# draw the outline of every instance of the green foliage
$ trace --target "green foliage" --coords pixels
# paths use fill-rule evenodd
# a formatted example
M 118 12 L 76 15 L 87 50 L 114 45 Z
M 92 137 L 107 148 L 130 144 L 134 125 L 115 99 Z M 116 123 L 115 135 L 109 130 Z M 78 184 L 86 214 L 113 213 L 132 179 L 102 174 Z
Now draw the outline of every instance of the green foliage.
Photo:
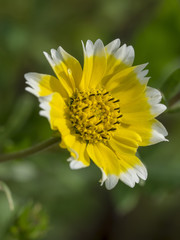
M 42 208 L 43 207 L 39 204 L 34 204 L 30 202 L 20 210 L 16 215 L 7 232 L 7 236 L 6 240 L 37 240 L 42 239 L 46 233 L 48 229 L 48 217 L 46 213 Z
M 164 95 L 164 98 L 170 112 L 175 112 L 180 110 L 180 68 L 179 68 L 168 77 L 168 78 L 164 83 L 161 89 Z
M 163 85 L 161 89 L 165 97 L 166 101 L 168 101 L 178 94 L 180 91 L 180 68 L 178 69 L 170 75 Z

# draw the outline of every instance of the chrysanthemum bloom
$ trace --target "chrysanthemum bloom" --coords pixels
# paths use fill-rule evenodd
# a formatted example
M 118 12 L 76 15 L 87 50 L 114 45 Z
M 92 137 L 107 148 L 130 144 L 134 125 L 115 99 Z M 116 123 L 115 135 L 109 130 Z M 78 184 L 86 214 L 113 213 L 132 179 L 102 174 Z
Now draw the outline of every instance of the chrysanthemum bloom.
M 147 64 L 132 66 L 134 58 L 134 52 L 133 47 L 124 45 L 120 47 L 120 40 L 116 39 L 104 47 L 102 40 L 98 40 L 93 44 L 89 39 L 83 48 L 84 54 L 84 66 L 82 71 L 80 63 L 75 58 L 70 55 L 60 46 L 57 50 L 51 49 L 51 56 L 44 51 L 44 54 L 56 74 L 56 77 L 37 73 L 26 73 L 25 77 L 29 86 L 25 89 L 39 98 L 41 110 L 40 115 L 45 116 L 49 121 L 52 130 L 56 130 L 60 132 L 62 140 L 60 146 L 66 148 L 70 151 L 71 156 L 68 160 L 72 169 L 79 169 L 90 165 L 90 158 L 99 167 L 102 172 L 102 176 L 101 183 L 105 182 L 106 188 L 111 189 L 116 185 L 119 179 L 131 187 L 134 187 L 135 183 L 139 183 L 140 179 L 146 180 L 147 176 L 147 171 L 145 167 L 136 155 L 137 150 L 139 146 L 145 146 L 157 143 L 162 141 L 166 141 L 165 137 L 167 132 L 163 125 L 155 118 L 166 109 L 165 105 L 159 103 L 161 100 L 161 93 L 157 90 L 151 87 L 147 87 L 148 77 L 146 77 L 148 70 L 144 70 Z

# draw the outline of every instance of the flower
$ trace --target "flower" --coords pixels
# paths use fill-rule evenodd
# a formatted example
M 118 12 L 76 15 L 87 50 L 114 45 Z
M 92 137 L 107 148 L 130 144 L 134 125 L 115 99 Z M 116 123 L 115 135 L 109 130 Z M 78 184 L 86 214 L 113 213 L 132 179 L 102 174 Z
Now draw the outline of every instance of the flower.
M 161 100 L 161 93 L 157 90 L 147 86 L 149 77 L 146 77 L 148 70 L 144 70 L 147 64 L 132 66 L 134 58 L 134 48 L 125 44 L 120 47 L 120 40 L 117 39 L 104 46 L 102 41 L 98 39 L 94 44 L 89 39 L 85 47 L 82 42 L 84 55 L 84 66 L 82 70 L 80 63 L 60 46 L 57 50 L 51 49 L 51 57 L 47 52 L 43 52 L 55 73 L 56 77 L 49 75 L 34 73 L 29 73 L 25 74 L 26 83 L 30 86 L 25 89 L 39 98 L 41 110 L 40 114 L 48 119 L 52 130 L 56 130 L 60 132 L 62 140 L 60 146 L 69 150 L 71 155 L 69 159 L 71 169 L 79 169 L 90 165 L 90 158 L 99 167 L 102 172 L 101 184 L 105 183 L 106 189 L 112 189 L 117 183 L 119 179 L 131 187 L 134 187 L 135 183 L 139 183 L 140 179 L 146 180 L 147 176 L 147 172 L 146 168 L 136 155 L 139 146 L 145 146 L 157 143 L 162 141 L 166 141 L 167 132 L 163 125 L 154 118 L 166 110 L 166 106 L 159 103 Z

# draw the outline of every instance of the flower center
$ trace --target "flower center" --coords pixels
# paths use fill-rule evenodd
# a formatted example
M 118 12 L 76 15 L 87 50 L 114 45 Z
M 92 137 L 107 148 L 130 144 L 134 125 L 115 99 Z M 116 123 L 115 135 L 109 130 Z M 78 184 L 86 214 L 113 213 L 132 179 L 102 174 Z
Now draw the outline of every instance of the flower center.
M 81 139 L 90 143 L 96 143 L 99 141 L 105 142 L 110 139 L 113 133 L 117 128 L 120 123 L 120 118 L 123 116 L 120 112 L 119 99 L 113 98 L 111 94 L 104 90 L 92 90 L 88 92 L 76 92 L 71 100 L 69 107 L 70 111 L 70 120 L 76 133 L 80 135 Z

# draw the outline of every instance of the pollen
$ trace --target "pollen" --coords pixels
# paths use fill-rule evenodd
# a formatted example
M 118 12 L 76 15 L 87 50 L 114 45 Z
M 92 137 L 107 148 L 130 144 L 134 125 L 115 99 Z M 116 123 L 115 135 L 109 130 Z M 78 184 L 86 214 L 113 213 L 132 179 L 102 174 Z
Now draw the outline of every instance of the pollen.
M 72 128 L 75 132 L 75 133 L 79 135 L 82 140 L 88 142 L 88 143 L 107 142 L 111 137 L 117 129 L 119 124 L 121 124 L 120 120 L 122 116 L 120 109 L 120 100 L 112 97 L 110 93 L 105 90 L 92 90 L 88 92 L 81 92 L 77 91 L 71 99 L 69 105 L 70 113 L 69 117 L 72 124 Z

